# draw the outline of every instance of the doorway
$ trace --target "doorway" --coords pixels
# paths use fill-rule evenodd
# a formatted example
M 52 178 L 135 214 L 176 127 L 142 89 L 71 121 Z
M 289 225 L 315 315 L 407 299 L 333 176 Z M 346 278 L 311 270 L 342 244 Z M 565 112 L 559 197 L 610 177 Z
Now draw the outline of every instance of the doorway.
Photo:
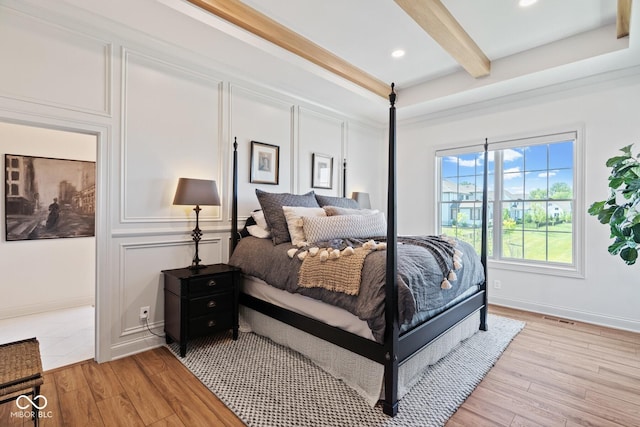
M 96 163 L 98 150 L 98 138 L 96 134 L 57 129 L 35 125 L 0 121 L 0 149 L 5 175 L 0 212 L 2 219 L 2 238 L 0 242 L 0 263 L 3 273 L 0 289 L 4 298 L 0 299 L 0 343 L 34 336 L 39 338 L 44 370 L 95 357 L 96 351 L 95 345 L 96 261 L 96 236 L 58 238 L 50 233 L 45 235 L 49 238 L 29 238 L 28 230 L 20 234 L 15 227 L 20 225 L 24 228 L 43 228 L 49 201 L 39 200 L 40 190 L 45 185 L 34 178 L 33 167 L 26 167 L 18 162 L 13 165 L 7 163 L 7 159 L 59 159 Z M 54 182 L 52 199 L 58 199 L 61 222 L 66 214 L 67 226 L 71 227 L 81 217 L 93 217 L 95 231 L 95 210 L 91 212 L 77 194 L 93 185 L 94 201 L 97 176 L 96 172 L 93 177 L 88 176 L 68 178 Z M 10 206 L 23 206 L 22 210 L 8 212 L 8 198 L 19 203 Z

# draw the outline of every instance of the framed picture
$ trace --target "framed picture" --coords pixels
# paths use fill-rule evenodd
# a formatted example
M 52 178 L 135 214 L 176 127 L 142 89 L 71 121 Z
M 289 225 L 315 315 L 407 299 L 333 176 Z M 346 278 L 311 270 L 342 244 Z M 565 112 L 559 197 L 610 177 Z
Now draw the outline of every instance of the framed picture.
M 5 174 L 6 178 L 5 195 L 5 228 L 7 241 L 50 239 L 57 238 L 90 237 L 95 235 L 95 183 L 96 169 L 95 162 L 37 157 L 21 155 L 5 154 Z
M 333 165 L 333 158 L 327 155 L 316 153 L 312 153 L 312 187 L 317 188 L 332 189 Z
M 277 185 L 279 181 L 279 146 L 255 141 L 251 141 L 251 154 L 250 177 L 250 182 L 253 183 L 270 184 Z

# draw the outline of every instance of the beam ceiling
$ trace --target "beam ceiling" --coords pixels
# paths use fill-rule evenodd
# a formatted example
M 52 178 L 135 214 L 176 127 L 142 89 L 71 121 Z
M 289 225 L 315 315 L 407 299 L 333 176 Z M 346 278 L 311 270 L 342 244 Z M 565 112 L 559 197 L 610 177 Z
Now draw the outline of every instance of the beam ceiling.
M 470 74 L 476 78 L 485 76 L 489 74 L 491 65 L 490 61 L 457 21 L 439 0 L 394 0 L 398 5 Z
M 315 64 L 384 98 L 388 97 L 389 89 L 388 84 L 370 75 L 309 40 L 296 33 L 254 9 L 237 0 L 188 0 L 189 2 L 246 30 Z

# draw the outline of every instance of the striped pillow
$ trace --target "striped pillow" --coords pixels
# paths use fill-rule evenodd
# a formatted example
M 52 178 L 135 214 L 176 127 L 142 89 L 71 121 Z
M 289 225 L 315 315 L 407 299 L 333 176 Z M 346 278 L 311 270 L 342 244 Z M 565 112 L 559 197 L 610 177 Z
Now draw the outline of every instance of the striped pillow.
M 325 241 L 337 238 L 364 238 L 385 236 L 387 227 L 384 213 L 378 212 L 379 213 L 368 215 L 344 215 L 321 217 L 302 217 L 304 234 L 307 242 L 311 243 Z

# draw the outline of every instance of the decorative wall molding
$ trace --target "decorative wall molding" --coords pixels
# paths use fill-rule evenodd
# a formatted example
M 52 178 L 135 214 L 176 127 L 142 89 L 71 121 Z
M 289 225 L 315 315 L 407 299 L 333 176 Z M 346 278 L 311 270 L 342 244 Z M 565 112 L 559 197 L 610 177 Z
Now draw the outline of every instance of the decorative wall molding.
M 29 27 L 28 36 L 46 38 L 48 46 L 45 58 L 42 52 L 30 51 L 26 48 L 29 40 L 24 33 L 20 51 L 15 52 L 20 58 L 20 62 L 8 56 L 13 49 L 3 50 L 3 63 L 8 64 L 28 61 L 24 58 L 31 54 L 34 62 L 29 73 L 10 67 L 5 67 L 5 71 L 0 73 L 0 96 L 24 102 L 59 108 L 81 113 L 108 117 L 112 117 L 112 89 L 113 85 L 112 58 L 113 45 L 108 41 L 100 39 L 82 32 L 57 25 L 21 11 L 0 4 L 0 13 L 3 17 L 4 31 L 8 32 L 12 28 L 7 24 L 13 19 L 19 32 Z M 75 74 L 74 84 L 79 85 L 85 82 L 82 89 L 74 92 L 65 90 L 66 86 L 53 78 L 57 76 L 61 79 Z M 68 60 L 59 62 L 60 66 L 56 69 L 51 62 L 44 62 L 47 56 L 63 57 Z M 95 77 L 91 71 L 101 70 L 102 78 L 86 81 L 91 77 Z M 0 36 L 10 41 L 18 35 L 3 35 L 3 30 L 0 29 Z M 95 97 L 93 105 L 87 97 L 92 91 Z M 85 99 L 70 99 L 73 94 L 80 95 Z M 51 47 L 59 47 L 59 51 L 52 51 Z M 16 88 L 16 82 L 22 82 L 21 87 Z M 10 83 L 11 87 L 5 87 L 3 82 Z M 96 88 L 101 86 L 102 90 L 97 92 Z M 97 63 L 95 56 L 103 63 Z M 12 71 L 18 74 L 9 75 Z M 81 60 L 78 55 L 83 55 Z
M 138 334 L 146 329 L 139 324 L 137 308 L 142 305 L 149 305 L 151 309 L 151 324 L 155 325 L 159 322 L 154 320 L 154 313 L 158 313 L 158 307 L 153 305 L 150 301 L 151 294 L 161 295 L 163 291 L 160 287 L 153 289 L 148 289 L 136 283 L 127 283 L 127 272 L 135 269 L 140 270 L 141 265 L 132 265 L 129 258 L 134 251 L 148 251 L 161 248 L 193 247 L 193 240 L 155 240 L 153 241 L 140 241 L 123 243 L 119 243 L 119 273 L 117 289 L 118 296 L 112 294 L 112 298 L 118 302 L 117 311 L 120 324 L 118 335 L 119 339 Z M 216 246 L 217 252 L 217 258 L 212 263 L 222 263 L 223 248 L 222 247 L 223 237 L 203 238 L 199 244 L 201 250 L 210 244 Z M 159 284 L 161 280 L 161 271 L 165 269 L 178 268 L 188 265 L 187 261 L 182 265 L 164 265 L 160 262 L 157 264 L 153 264 L 150 269 L 157 278 Z M 139 295 L 147 292 L 145 303 L 138 304 L 127 299 L 127 289 L 133 289 Z M 137 322 L 133 324 L 126 323 L 128 319 L 134 318 Z
M 120 190 L 120 223 L 182 222 L 187 222 L 191 219 L 180 219 L 170 215 L 135 215 L 130 213 L 129 198 L 130 181 L 128 171 L 129 162 L 128 153 L 131 144 L 129 132 L 130 112 L 130 75 L 134 61 L 139 61 L 144 64 L 154 66 L 153 71 L 167 75 L 173 75 L 187 83 L 194 82 L 208 87 L 215 92 L 215 103 L 216 107 L 215 116 L 211 118 L 217 124 L 217 132 L 211 137 L 218 140 L 223 117 L 222 99 L 224 85 L 222 81 L 208 75 L 189 69 L 177 64 L 137 51 L 122 47 L 122 66 L 121 73 L 122 77 L 121 102 L 121 133 L 120 156 L 121 171 Z M 200 221 L 205 222 L 222 220 L 221 208 L 216 215 L 200 215 Z M 223 159 L 218 158 L 216 182 L 222 183 L 222 173 Z M 149 150 L 153 150 L 154 142 L 145 141 L 149 146 Z M 197 151 L 192 153 L 195 159 L 199 159 Z M 179 147 L 182 141 L 176 141 L 175 145 Z M 219 141 L 212 141 L 211 143 L 219 146 Z M 149 125 L 157 127 L 159 123 Z M 176 88 L 163 88 L 167 90 Z M 148 96 L 154 96 L 151 92 Z

